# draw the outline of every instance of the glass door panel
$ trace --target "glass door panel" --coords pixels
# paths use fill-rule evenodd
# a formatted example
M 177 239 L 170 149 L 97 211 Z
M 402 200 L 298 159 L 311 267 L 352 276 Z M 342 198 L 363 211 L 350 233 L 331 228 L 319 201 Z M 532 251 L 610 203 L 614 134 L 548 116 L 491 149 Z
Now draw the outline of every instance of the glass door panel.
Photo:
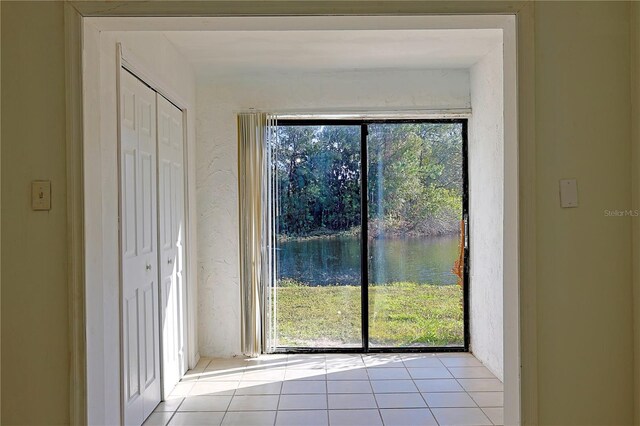
M 360 240 L 361 214 L 360 150 L 361 136 L 359 125 L 308 125 L 296 123 L 279 122 L 276 129 L 277 136 L 272 146 L 272 168 L 275 191 L 273 205 L 276 215 L 276 279 L 271 291 L 272 336 L 275 348 L 362 348 L 362 334 L 361 244 Z
M 404 122 L 400 123 L 375 123 L 368 126 L 367 148 L 368 252 L 369 347 L 464 347 L 463 269 L 464 245 L 462 240 L 464 199 L 463 122 Z

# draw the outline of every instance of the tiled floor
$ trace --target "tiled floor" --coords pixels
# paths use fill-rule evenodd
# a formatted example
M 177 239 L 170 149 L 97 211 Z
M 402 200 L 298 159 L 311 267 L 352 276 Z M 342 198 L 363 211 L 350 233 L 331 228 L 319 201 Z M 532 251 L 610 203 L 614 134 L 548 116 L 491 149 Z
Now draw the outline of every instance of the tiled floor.
M 167 400 L 158 406 L 144 425 L 288 425 L 301 426 L 330 425 L 369 426 L 380 425 L 393 426 L 452 425 L 503 425 L 503 384 L 472 355 L 463 353 L 445 354 L 383 354 L 269 355 L 254 359 L 202 359 L 196 368 L 189 371 Z

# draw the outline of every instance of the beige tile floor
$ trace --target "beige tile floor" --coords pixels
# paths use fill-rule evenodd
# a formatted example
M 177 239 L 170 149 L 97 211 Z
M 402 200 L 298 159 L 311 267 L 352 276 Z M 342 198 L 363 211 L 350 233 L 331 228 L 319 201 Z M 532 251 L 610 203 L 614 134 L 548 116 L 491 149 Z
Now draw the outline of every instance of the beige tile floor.
M 333 426 L 346 425 L 353 426 L 484 425 L 503 425 L 503 384 L 471 354 L 463 353 L 442 354 L 323 354 L 267 355 L 254 359 L 202 359 L 196 368 L 188 372 L 165 402 L 161 403 L 144 425 L 206 425 Z

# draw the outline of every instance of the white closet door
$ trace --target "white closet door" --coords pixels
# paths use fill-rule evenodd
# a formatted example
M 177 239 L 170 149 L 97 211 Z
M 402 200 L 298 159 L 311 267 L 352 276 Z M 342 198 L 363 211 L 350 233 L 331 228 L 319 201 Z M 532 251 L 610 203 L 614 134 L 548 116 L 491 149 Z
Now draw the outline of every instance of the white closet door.
M 184 243 L 185 226 L 184 221 L 185 214 L 183 153 L 184 149 L 183 134 L 183 112 L 158 94 L 157 99 L 158 121 L 158 172 L 159 229 L 160 253 L 159 257 L 161 290 L 162 339 L 164 394 L 168 395 L 178 382 L 187 369 L 185 352 L 186 346 L 185 302 L 184 273 L 185 252 Z
M 124 419 L 126 425 L 140 425 L 160 402 L 160 382 L 157 244 L 156 161 L 156 93 L 127 71 L 121 70 L 121 156 L 120 160 L 121 186 L 121 216 L 120 220 L 122 257 L 122 328 L 124 383 Z

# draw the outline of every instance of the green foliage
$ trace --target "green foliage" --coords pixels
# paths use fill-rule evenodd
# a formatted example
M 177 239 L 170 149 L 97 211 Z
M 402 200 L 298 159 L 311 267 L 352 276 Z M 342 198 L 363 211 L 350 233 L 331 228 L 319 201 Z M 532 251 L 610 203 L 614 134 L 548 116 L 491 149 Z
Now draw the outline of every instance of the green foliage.
M 374 236 L 391 235 L 439 235 L 456 232 L 461 215 L 462 201 L 462 144 L 461 125 L 452 123 L 413 123 L 409 124 L 377 124 L 369 126 L 368 148 L 369 164 L 369 191 L 368 198 L 370 205 L 369 215 L 373 226 L 371 232 Z
M 402 124 L 373 124 L 369 126 L 368 149 L 369 164 L 368 189 L 370 232 L 373 236 L 390 235 L 438 235 L 457 232 L 462 203 L 462 129 L 459 123 L 406 123 Z M 298 237 L 345 231 L 361 225 L 360 189 L 360 126 L 346 126 L 279 126 L 277 132 L 278 136 L 274 152 L 274 163 L 279 206 L 278 231 L 281 236 Z
M 282 235 L 304 236 L 319 231 L 344 231 L 360 224 L 359 169 L 359 127 L 349 126 L 288 126 L 278 128 L 278 138 L 275 163 L 280 207 L 278 227 Z

